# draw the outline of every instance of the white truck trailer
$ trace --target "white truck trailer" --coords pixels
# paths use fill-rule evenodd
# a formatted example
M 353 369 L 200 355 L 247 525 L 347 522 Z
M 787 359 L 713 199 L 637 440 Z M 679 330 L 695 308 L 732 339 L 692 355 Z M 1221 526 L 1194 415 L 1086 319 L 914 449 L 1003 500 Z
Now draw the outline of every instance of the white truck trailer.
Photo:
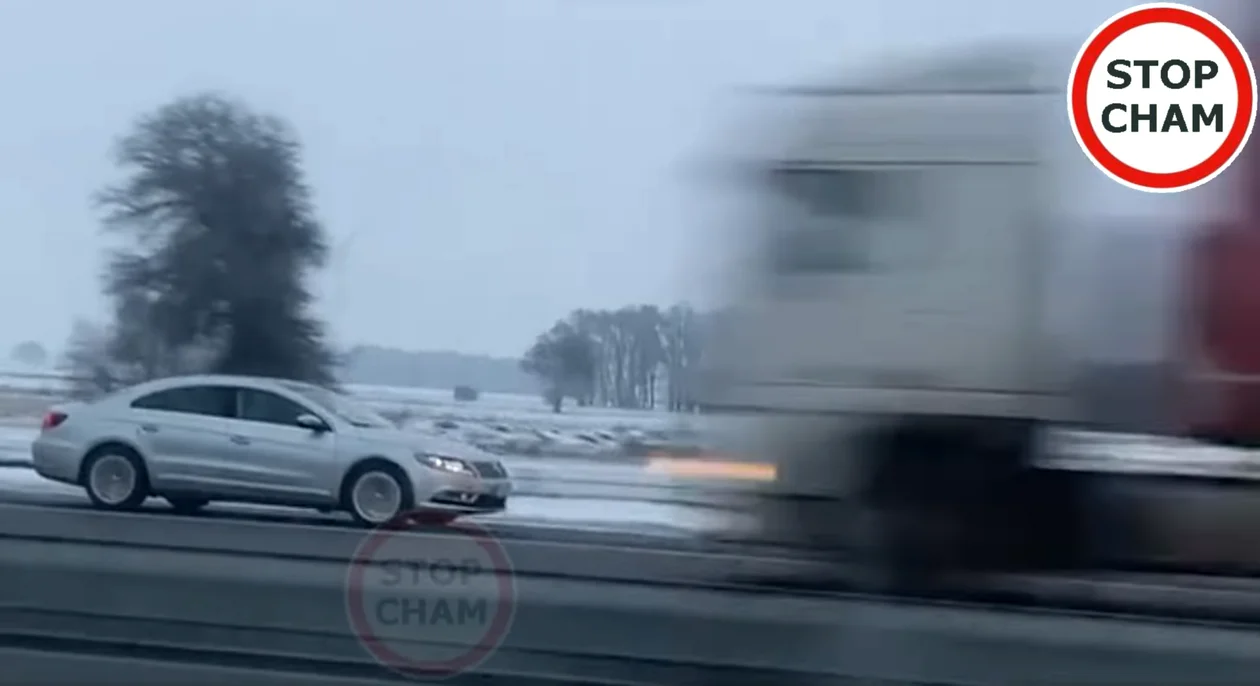
M 1064 202 L 1050 163 L 1069 139 L 1049 133 L 1063 107 L 1062 85 L 1043 52 L 1001 47 L 932 57 L 840 86 L 774 94 L 786 103 L 787 120 L 772 125 L 769 148 L 741 164 L 744 181 L 764 209 L 750 236 L 752 264 L 731 287 L 736 296 L 707 352 L 704 405 L 711 412 L 747 415 L 730 449 L 778 465 L 778 478 L 755 507 L 761 538 L 814 547 L 853 546 L 856 534 L 910 566 L 984 563 L 982 558 L 1021 559 L 1041 554 L 1063 559 L 1076 537 L 1072 487 L 1029 470 L 1042 424 L 1072 419 L 1069 360 L 1049 324 L 1054 203 Z M 1032 503 L 1047 499 L 1058 503 L 1052 524 Z

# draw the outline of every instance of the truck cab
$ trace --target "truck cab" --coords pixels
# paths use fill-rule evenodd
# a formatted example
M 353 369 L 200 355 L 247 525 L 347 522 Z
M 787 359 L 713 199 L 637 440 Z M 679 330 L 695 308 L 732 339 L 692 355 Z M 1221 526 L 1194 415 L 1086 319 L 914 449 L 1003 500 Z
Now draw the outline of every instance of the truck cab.
M 891 533 L 893 519 L 920 535 L 937 524 L 941 541 L 969 526 L 952 515 L 958 499 L 1007 488 L 1002 479 L 1018 479 L 1039 422 L 1067 418 L 1067 373 L 1045 316 L 1052 234 L 1047 218 L 1056 194 L 1046 152 L 1049 113 L 1062 107 L 1062 92 L 1048 85 L 1044 53 L 996 47 L 895 65 L 860 82 L 775 93 L 787 115 L 769 124 L 773 144 L 753 159 L 741 161 L 749 188 L 760 200 L 760 216 L 749 237 L 751 265 L 730 288 L 735 295 L 708 357 L 704 405 L 708 411 L 748 414 L 747 431 L 730 446 L 776 462 L 779 478 L 754 505 L 762 538 L 814 547 L 849 546 L 856 535 L 852 506 L 887 514 L 876 538 L 889 540 L 912 532 Z M 976 517 L 986 508 L 972 502 Z

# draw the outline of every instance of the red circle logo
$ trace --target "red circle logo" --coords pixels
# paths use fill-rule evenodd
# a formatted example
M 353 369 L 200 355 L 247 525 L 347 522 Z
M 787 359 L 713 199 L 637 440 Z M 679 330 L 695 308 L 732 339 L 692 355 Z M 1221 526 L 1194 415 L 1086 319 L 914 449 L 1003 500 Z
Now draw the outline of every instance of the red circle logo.
M 438 533 L 420 534 L 408 529 L 412 517 L 403 517 L 370 533 L 357 548 L 346 578 L 346 610 L 351 630 L 368 653 L 379 663 L 400 675 L 429 680 L 456 675 L 478 666 L 498 648 L 512 627 L 516 603 L 514 571 L 504 548 L 495 536 L 476 524 L 467 521 Z
M 1166 193 L 1188 190 L 1212 180 L 1239 156 L 1251 133 L 1256 117 L 1256 77 L 1249 57 L 1237 37 L 1215 18 L 1197 8 L 1171 3 L 1142 4 L 1114 15 L 1093 32 L 1076 56 L 1069 78 L 1067 105 L 1073 132 L 1087 157 L 1113 180 L 1138 190 Z

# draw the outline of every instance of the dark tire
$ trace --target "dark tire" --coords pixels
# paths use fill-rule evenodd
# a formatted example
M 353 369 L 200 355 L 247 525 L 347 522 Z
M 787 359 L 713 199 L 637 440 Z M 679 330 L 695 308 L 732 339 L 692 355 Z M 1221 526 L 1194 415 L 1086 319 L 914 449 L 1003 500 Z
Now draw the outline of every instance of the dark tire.
M 418 524 L 424 526 L 445 526 L 454 522 L 460 516 L 455 514 L 431 512 L 416 512 L 410 517 Z
M 180 514 L 196 514 L 206 507 L 210 501 L 204 498 L 186 497 L 168 497 L 166 499 L 174 511 Z
M 98 508 L 123 511 L 136 509 L 149 497 L 149 481 L 146 468 L 140 456 L 131 448 L 118 444 L 105 444 L 94 449 L 85 457 L 80 473 L 80 482 L 93 505 Z
M 1079 565 L 1083 559 L 1084 480 L 1073 474 L 1042 470 L 1033 463 L 1033 426 L 1013 423 L 950 427 L 908 432 L 886 442 L 870 483 L 870 495 L 880 511 L 888 514 L 881 527 L 882 549 L 877 558 L 893 585 L 928 586 L 959 574 L 1061 570 Z
M 376 527 L 398 523 L 414 506 L 414 493 L 409 479 L 398 466 L 383 460 L 372 460 L 355 467 L 344 479 L 341 494 L 342 506 L 360 526 Z M 367 493 L 378 491 L 384 492 L 393 488 L 395 497 L 372 498 L 373 506 L 364 501 Z
M 935 592 L 948 579 L 965 572 L 990 571 L 1010 565 L 1009 530 L 1014 513 L 1006 510 L 1014 485 L 1012 477 L 1020 472 L 1018 452 L 987 449 L 966 432 L 948 427 L 917 427 L 886 436 L 872 453 L 875 460 L 866 485 L 865 504 L 874 514 L 874 559 L 888 591 L 916 595 Z

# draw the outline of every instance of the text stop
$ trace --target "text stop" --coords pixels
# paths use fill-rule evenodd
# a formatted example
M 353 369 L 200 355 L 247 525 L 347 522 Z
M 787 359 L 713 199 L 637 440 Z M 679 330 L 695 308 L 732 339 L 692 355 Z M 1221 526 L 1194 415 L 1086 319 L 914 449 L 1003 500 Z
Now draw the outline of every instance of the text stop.
M 1136 94 L 1130 102 L 1118 101 L 1107 104 L 1102 108 L 1101 123 L 1104 129 L 1112 133 L 1139 132 L 1144 131 L 1152 133 L 1217 131 L 1224 131 L 1224 104 L 1219 102 L 1191 102 L 1187 108 L 1177 101 L 1161 106 L 1155 102 L 1138 103 Z M 1151 90 L 1154 76 L 1164 89 L 1176 91 L 1189 87 L 1193 90 L 1202 90 L 1205 83 L 1216 77 L 1221 71 L 1215 60 L 1199 59 L 1189 63 L 1180 59 L 1159 60 L 1153 59 L 1115 59 L 1107 64 L 1107 88 L 1116 91 Z
M 1118 182 L 1136 190 L 1163 193 L 1185 191 L 1212 180 L 1236 159 L 1248 140 L 1256 115 L 1256 80 L 1249 56 L 1236 36 L 1216 18 L 1197 8 L 1176 3 L 1163 2 L 1140 5 L 1121 11 L 1102 23 L 1086 40 L 1078 52 L 1068 79 L 1067 108 L 1073 132 L 1084 153 L 1099 170 Z

